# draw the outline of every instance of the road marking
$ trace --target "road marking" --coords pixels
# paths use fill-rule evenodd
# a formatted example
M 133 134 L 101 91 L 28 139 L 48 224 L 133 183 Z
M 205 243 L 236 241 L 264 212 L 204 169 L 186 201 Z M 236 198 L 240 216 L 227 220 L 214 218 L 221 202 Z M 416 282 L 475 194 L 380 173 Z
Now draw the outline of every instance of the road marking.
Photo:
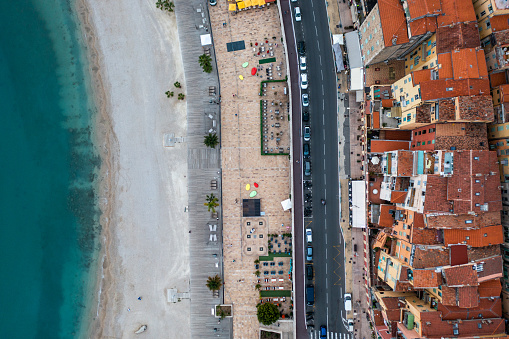
M 327 232 L 325 235 L 325 242 L 327 245 Z
M 323 145 L 324 147 L 324 156 L 325 154 L 325 144 Z
M 324 100 L 322 100 L 322 108 L 324 111 Z
M 320 50 L 320 45 L 318 40 L 317 43 L 319 52 Z M 313 14 L 314 14 L 314 13 L 313 12 Z
M 322 94 L 324 97 L 324 87 L 322 83 Z
M 318 38 L 318 34 L 316 24 L 315 26 L 315 33 Z
M 319 56 L 320 61 L 320 65 L 322 65 L 322 61 L 321 54 Z
M 326 247 L 326 260 L 328 257 L 328 251 Z
M 321 78 L 323 82 L 323 70 L 319 71 L 321 72 Z
M 314 10 L 313 12 L 313 19 L 316 24 L 316 20 Z
M 324 174 L 324 185 L 326 185 L 326 174 Z M 325 165 L 324 168 L 325 170 Z

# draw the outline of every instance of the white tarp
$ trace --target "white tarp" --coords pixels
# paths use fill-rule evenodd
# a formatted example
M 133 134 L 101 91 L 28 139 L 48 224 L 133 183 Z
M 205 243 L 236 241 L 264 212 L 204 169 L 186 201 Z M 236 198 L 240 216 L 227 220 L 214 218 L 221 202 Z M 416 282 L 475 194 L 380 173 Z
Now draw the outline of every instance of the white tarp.
M 351 181 L 352 193 L 351 209 L 352 213 L 352 227 L 361 228 L 366 228 L 366 190 L 365 181 Z
M 350 78 L 350 86 L 349 90 L 353 91 L 360 90 L 364 90 L 364 72 L 362 67 L 358 67 L 360 68 L 355 68 L 351 69 Z
M 338 73 L 344 70 L 343 55 L 343 53 L 339 43 L 338 45 L 337 43 L 332 46 L 334 52 L 335 58 L 336 68 L 336 72 L 338 72 Z
M 333 37 L 333 44 L 345 45 L 344 44 L 344 38 L 343 34 L 334 34 Z
M 363 67 L 363 62 L 361 57 L 361 53 L 359 37 L 358 31 L 352 31 L 354 32 L 349 32 L 345 34 L 345 42 L 347 49 L 348 56 L 349 62 L 349 66 L 351 69 L 356 68 Z
M 284 211 L 286 211 L 292 208 L 292 206 L 291 199 L 287 199 L 283 201 L 282 200 L 281 204 Z
M 202 46 L 207 46 L 212 44 L 211 35 L 209 34 L 202 34 L 204 35 L 200 35 L 201 43 Z

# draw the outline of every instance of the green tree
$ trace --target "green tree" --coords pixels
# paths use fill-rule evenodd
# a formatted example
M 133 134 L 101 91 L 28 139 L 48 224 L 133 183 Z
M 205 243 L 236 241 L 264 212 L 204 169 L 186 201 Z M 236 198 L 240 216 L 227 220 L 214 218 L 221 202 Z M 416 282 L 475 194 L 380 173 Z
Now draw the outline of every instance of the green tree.
M 255 287 L 257 290 L 260 290 L 262 286 L 260 284 L 256 284 Z
M 180 82 L 176 81 L 174 84 L 175 87 L 177 88 L 181 88 L 181 86 Z
M 270 325 L 277 321 L 280 317 L 280 312 L 278 308 L 275 304 L 269 303 L 263 303 L 257 305 L 257 317 L 259 322 L 265 325 Z
M 175 11 L 174 10 L 174 3 L 169 1 L 170 0 L 158 0 L 156 3 L 156 7 L 164 11 L 165 10 L 171 12 Z
M 209 194 L 211 195 L 207 195 L 207 199 L 206 197 L 207 202 L 203 204 L 208 207 L 208 211 L 214 213 L 215 213 L 215 207 L 219 207 L 218 198 L 213 195 L 215 194 Z
M 185 95 L 183 93 L 179 93 L 178 96 L 178 100 L 184 100 L 185 99 Z
M 258 270 L 254 273 L 258 278 L 260 276 L 261 272 Z
M 219 140 L 217 134 L 215 134 L 209 133 L 204 139 L 204 143 L 207 147 L 214 148 L 219 144 Z
M 166 91 L 165 93 L 167 96 L 169 98 L 174 96 L 174 92 L 172 91 Z
M 206 285 L 211 291 L 215 291 L 219 290 L 222 285 L 222 279 L 217 274 L 213 277 L 208 277 L 208 279 Z
M 199 62 L 200 66 L 204 69 L 202 70 L 207 73 L 211 73 L 212 71 L 212 59 L 209 55 L 203 54 L 199 56 Z

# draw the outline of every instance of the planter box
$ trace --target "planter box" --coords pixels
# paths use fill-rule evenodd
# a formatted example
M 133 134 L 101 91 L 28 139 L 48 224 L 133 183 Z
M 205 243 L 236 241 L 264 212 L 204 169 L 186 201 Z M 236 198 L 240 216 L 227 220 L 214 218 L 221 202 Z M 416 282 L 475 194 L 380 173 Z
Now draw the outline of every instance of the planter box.
M 225 304 L 221 305 L 216 305 L 214 309 L 215 311 L 215 317 L 217 318 L 221 318 L 220 313 L 221 308 L 226 314 L 225 318 L 232 318 L 233 316 L 233 305 L 229 304 Z

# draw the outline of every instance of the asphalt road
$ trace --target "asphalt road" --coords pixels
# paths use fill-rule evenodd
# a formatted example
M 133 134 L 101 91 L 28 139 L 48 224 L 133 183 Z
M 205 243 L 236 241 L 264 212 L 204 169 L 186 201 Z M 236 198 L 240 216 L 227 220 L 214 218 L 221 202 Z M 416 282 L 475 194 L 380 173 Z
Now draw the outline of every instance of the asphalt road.
M 344 260 L 343 241 L 339 225 L 339 205 L 337 113 L 337 97 L 336 82 L 325 1 L 311 1 L 299 0 L 291 3 L 293 8 L 299 5 L 302 15 L 302 22 L 294 22 L 296 41 L 305 41 L 309 84 L 308 89 L 301 92 L 309 94 L 310 106 L 302 108 L 310 112 L 310 123 L 303 123 L 311 126 L 311 162 L 312 175 L 303 179 L 312 179 L 312 189 L 304 189 L 304 194 L 312 194 L 311 203 L 304 203 L 305 207 L 312 205 L 312 218 L 305 218 L 303 226 L 313 228 L 313 256 L 315 295 L 315 303 L 313 307 L 308 307 L 307 312 L 314 312 L 313 321 L 307 324 L 313 324 L 314 328 L 308 327 L 309 337 L 315 337 L 321 325 L 326 325 L 330 336 L 334 338 L 340 333 L 348 334 L 342 319 L 346 317 L 343 300 L 344 286 Z M 321 205 L 321 198 L 326 200 L 326 206 Z M 296 96 L 298 90 L 294 89 L 292 95 Z

